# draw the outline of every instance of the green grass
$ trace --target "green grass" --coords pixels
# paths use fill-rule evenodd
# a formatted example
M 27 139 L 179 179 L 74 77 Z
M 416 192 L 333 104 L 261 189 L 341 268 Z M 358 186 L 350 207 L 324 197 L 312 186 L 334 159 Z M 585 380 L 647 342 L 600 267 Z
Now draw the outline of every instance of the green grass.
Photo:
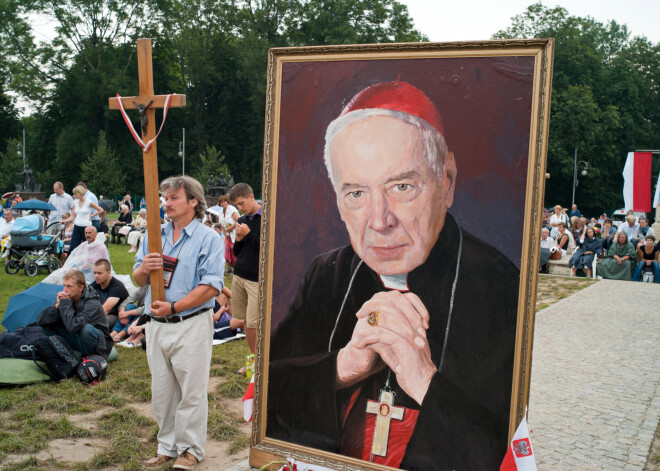
M 141 461 L 155 453 L 157 427 L 155 423 L 126 404 L 146 403 L 151 400 L 151 379 L 145 353 L 142 349 L 122 349 L 117 361 L 110 363 L 106 378 L 96 386 L 85 386 L 74 378 L 58 383 L 42 383 L 20 387 L 0 388 L 0 469 L 17 471 L 32 470 L 72 470 L 85 471 L 110 467 L 131 470 L 142 470 Z M 224 378 L 209 396 L 209 436 L 213 439 L 229 442 L 230 453 L 235 453 L 249 446 L 249 436 L 240 431 L 242 418 L 228 410 L 223 400 L 241 397 L 248 384 L 248 379 L 233 372 L 242 366 L 249 351 L 245 341 L 235 341 L 213 348 L 211 376 Z M 82 464 L 51 459 L 39 460 L 31 455 L 47 447 L 49 441 L 58 438 L 72 439 L 83 438 L 98 438 L 107 443 L 107 447 Z M 36 284 L 47 276 L 45 270 L 32 279 L 21 272 L 15 275 L 7 275 L 3 269 L 0 273 L 0 320 L 3 315 L 10 297 Z M 131 274 L 135 255 L 128 252 L 128 245 L 110 245 L 109 250 L 113 267 L 118 274 Z M 88 424 L 81 423 L 79 414 L 102 412 Z M 24 455 L 24 459 L 10 464 L 2 462 L 10 454 Z M 231 286 L 231 276 L 225 280 Z

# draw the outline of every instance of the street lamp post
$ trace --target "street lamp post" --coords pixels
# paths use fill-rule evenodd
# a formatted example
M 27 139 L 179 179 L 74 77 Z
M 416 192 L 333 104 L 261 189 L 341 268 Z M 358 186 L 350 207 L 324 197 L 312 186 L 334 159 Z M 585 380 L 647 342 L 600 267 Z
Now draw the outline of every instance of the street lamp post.
M 179 150 L 178 154 L 182 159 L 182 175 L 185 175 L 185 128 L 182 128 L 182 136 L 183 140 L 179 142 Z
M 572 201 L 572 205 L 575 204 L 575 190 L 579 183 L 578 176 L 578 166 L 583 163 L 584 169 L 580 172 L 581 176 L 586 176 L 588 168 L 588 163 L 584 161 L 577 161 L 577 148 L 575 148 L 574 159 L 574 173 L 573 186 Z

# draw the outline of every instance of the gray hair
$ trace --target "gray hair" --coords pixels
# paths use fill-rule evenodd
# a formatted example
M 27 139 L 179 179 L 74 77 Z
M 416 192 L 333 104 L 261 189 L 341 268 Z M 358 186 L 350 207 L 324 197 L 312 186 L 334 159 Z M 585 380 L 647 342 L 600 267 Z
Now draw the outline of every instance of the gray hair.
M 121 210 L 125 210 L 128 211 L 129 209 L 128 205 L 124 204 L 121 204 L 120 207 Z
M 203 220 L 206 209 L 206 203 L 203 186 L 193 177 L 179 175 L 170 177 L 162 181 L 160 187 L 160 191 L 164 194 L 170 191 L 177 191 L 181 188 L 184 188 L 187 202 L 188 201 L 196 198 L 198 202 L 195 208 L 195 217 L 200 220 Z
M 142 216 L 146 215 L 147 213 L 146 209 L 143 208 L 139 210 L 138 214 Z
M 378 116 L 391 117 L 406 122 L 419 131 L 424 145 L 424 154 L 430 167 L 438 176 L 442 174 L 445 158 L 448 153 L 448 148 L 445 139 L 439 131 L 423 119 L 404 112 L 385 109 L 375 108 L 373 109 L 363 109 L 352 111 L 340 116 L 330 123 L 326 131 L 324 154 L 324 161 L 331 182 L 336 191 L 336 183 L 334 179 L 334 171 L 331 156 L 331 147 L 336 136 L 343 130 L 354 123 L 363 121 L 371 117 Z

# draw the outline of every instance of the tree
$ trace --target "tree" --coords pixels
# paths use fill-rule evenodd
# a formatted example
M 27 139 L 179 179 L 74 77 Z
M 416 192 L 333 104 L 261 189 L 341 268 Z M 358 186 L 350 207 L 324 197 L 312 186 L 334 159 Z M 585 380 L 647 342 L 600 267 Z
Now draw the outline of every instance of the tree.
M 221 175 L 227 179 L 230 173 L 227 165 L 225 162 L 225 157 L 217 151 L 215 147 L 208 145 L 204 153 L 200 154 L 201 165 L 196 166 L 191 174 L 196 179 L 205 187 L 207 182 L 212 175 L 216 178 Z M 208 187 L 204 189 L 208 191 Z
M 23 164 L 22 155 L 17 152 L 18 139 L 11 139 L 7 141 L 6 151 L 4 153 L 0 153 L 0 167 L 2 170 L 0 173 L 0 187 L 3 192 L 10 191 L 14 191 L 16 183 L 23 181 L 18 174 L 23 171 Z
M 119 169 L 117 156 L 113 150 L 109 148 L 106 141 L 105 132 L 101 131 L 99 134 L 97 147 L 82 166 L 81 178 L 91 190 L 97 193 L 102 192 L 110 196 L 122 194 L 126 190 L 125 185 L 125 176 Z
M 539 2 L 528 7 L 527 11 L 513 18 L 509 28 L 496 34 L 496 38 L 555 37 L 555 50 L 547 170 L 552 176 L 546 184 L 545 204 L 550 207 L 558 203 L 566 207 L 570 206 L 573 181 L 574 153 L 577 148 L 578 159 L 589 162 L 588 176 L 580 178 L 580 184 L 576 191 L 576 202 L 587 214 L 599 214 L 622 206 L 622 171 L 628 151 L 639 149 L 657 148 L 657 137 L 660 133 L 660 44 L 653 44 L 643 37 L 631 37 L 627 27 L 611 21 L 605 25 L 592 19 L 571 16 L 563 7 L 547 8 Z M 654 175 L 660 165 L 656 161 Z

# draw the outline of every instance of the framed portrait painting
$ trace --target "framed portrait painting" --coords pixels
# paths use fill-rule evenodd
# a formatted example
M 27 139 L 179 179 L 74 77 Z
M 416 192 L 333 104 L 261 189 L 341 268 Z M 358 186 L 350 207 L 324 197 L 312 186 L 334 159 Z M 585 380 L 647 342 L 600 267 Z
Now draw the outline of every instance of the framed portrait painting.
M 254 417 L 250 461 L 256 467 L 285 456 L 334 470 L 393 469 L 428 470 L 498 469 L 528 399 L 548 125 L 553 49 L 552 39 L 505 41 L 397 44 L 271 49 L 269 58 L 265 142 L 260 279 L 260 307 Z

